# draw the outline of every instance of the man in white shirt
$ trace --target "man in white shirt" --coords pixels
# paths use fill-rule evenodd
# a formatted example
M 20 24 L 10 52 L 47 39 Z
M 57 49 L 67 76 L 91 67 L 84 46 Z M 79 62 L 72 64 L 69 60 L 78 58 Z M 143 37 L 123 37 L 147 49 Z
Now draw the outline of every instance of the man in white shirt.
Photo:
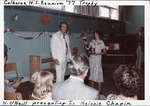
M 68 24 L 65 22 L 61 22 L 59 26 L 60 30 L 54 34 L 53 35 L 51 41 L 51 48 L 52 56 L 55 61 L 56 67 L 56 82 L 60 82 L 64 81 L 64 79 L 66 68 L 67 61 L 68 61 L 70 57 L 71 59 L 71 53 L 69 43 L 69 38 L 67 33 L 68 31 Z
M 88 59 L 84 58 L 86 57 L 80 56 L 75 56 L 75 58 L 74 56 L 72 60 L 71 58 L 71 63 L 69 65 L 70 73 L 70 75 L 71 73 L 70 78 L 63 82 L 57 83 L 55 83 L 52 89 L 52 98 L 55 100 L 93 100 L 98 99 L 98 96 L 99 92 L 95 89 L 88 86 L 84 84 L 84 80 L 87 75 L 87 74 L 89 67 L 88 63 Z

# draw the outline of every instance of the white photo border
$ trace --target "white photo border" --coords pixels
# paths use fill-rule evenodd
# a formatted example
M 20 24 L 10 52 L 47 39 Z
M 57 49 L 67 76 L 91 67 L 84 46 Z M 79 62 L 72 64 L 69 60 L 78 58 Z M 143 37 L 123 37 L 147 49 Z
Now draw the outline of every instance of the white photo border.
M 116 101 L 113 102 L 118 103 L 122 103 L 127 104 L 128 102 L 132 104 L 131 106 L 135 105 L 138 106 L 148 105 L 147 106 L 150 104 L 150 82 L 149 84 L 150 76 L 149 78 L 150 72 L 150 64 L 149 66 L 150 60 L 150 1 L 138 1 L 140 0 L 134 1 L 127 1 L 123 0 L 123 1 L 116 0 L 104 1 L 106 0 L 99 1 L 93 0 L 91 0 L 99 4 L 97 5 L 104 5 L 111 4 L 122 5 L 139 6 L 143 6 L 145 7 L 144 11 L 145 17 L 145 24 L 144 22 L 145 28 L 145 100 L 127 101 L 128 100 L 120 101 L 122 100 Z M 4 0 L 1 0 L 0 3 L 0 23 L 1 21 L 0 28 L 0 57 L 4 57 L 4 23 Z M 4 96 L 4 62 L 3 58 L 1 58 L 0 63 L 0 91 L 1 89 L 0 96 L 0 104 L 3 104 L 4 106 L 4 101 L 8 102 L 8 105 L 10 101 L 3 100 Z M 95 101 L 84 101 L 90 104 L 90 103 L 96 103 L 101 103 L 101 105 L 107 106 L 107 104 L 108 100 L 99 100 Z M 72 104 L 82 105 L 80 100 L 78 101 L 72 101 Z M 40 102 L 38 101 L 32 101 L 31 100 L 27 101 L 27 104 L 32 105 L 33 103 Z M 58 104 L 59 103 L 65 103 L 69 105 L 70 101 L 57 101 Z M 80 5 L 80 2 L 77 0 L 77 2 L 73 5 Z M 68 5 L 68 1 L 67 3 L 66 0 L 64 0 L 65 5 Z M 26 101 L 22 101 L 21 99 L 20 103 L 25 103 Z M 51 101 L 55 103 L 56 103 L 56 101 Z M 21 0 L 24 1 L 28 1 L 26 0 Z M 128 105 L 124 105 L 122 106 L 126 106 Z M 86 1 L 92 1 L 89 0 Z M 42 101 L 45 102 L 47 101 Z M 37 103 L 36 105 L 38 105 Z

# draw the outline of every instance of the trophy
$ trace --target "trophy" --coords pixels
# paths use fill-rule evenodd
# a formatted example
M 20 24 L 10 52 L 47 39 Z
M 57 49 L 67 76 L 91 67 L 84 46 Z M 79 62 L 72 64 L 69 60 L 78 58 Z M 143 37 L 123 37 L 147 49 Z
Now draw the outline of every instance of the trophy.
M 95 44 L 92 46 L 92 54 L 94 55 L 96 53 L 95 46 L 97 44 L 93 43 Z
M 88 43 L 87 38 L 82 39 L 84 40 L 84 47 L 86 50 L 88 56 L 90 56 L 91 52 L 91 48 L 89 48 L 89 44 Z

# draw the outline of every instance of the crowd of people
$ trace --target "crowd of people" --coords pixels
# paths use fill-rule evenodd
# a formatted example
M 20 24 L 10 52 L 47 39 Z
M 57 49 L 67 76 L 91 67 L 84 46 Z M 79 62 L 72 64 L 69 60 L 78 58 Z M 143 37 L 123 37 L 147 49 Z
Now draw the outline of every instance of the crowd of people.
M 88 44 L 87 40 L 84 42 L 85 48 L 88 52 L 89 54 L 89 58 L 88 56 L 80 55 L 76 55 L 72 56 L 71 53 L 69 45 L 69 38 L 67 33 L 68 29 L 68 27 L 67 23 L 63 22 L 61 22 L 59 28 L 61 29 L 53 35 L 51 41 L 51 49 L 53 60 L 55 61 L 56 69 L 56 82 L 54 85 L 53 82 L 54 77 L 52 73 L 48 71 L 42 71 L 36 72 L 32 75 L 31 80 L 23 83 L 17 82 L 11 87 L 16 90 L 14 91 L 17 92 L 21 92 L 23 96 L 24 99 L 47 100 L 99 100 L 106 99 L 117 100 L 134 99 L 138 99 L 137 96 L 138 91 L 139 93 L 140 83 L 140 77 L 137 72 L 135 67 L 130 65 L 120 65 L 115 71 L 113 75 L 113 77 L 116 89 L 118 93 L 119 94 L 110 94 L 106 97 L 102 96 L 102 93 L 101 84 L 103 81 L 103 74 L 102 63 L 101 61 L 102 55 L 105 55 L 107 49 L 104 43 L 100 38 L 100 32 L 96 30 L 93 36 L 93 40 Z M 84 83 L 85 78 L 90 70 L 90 74 L 89 79 L 92 83 L 92 86 L 89 86 Z M 66 66 L 67 62 L 70 74 L 69 78 L 66 80 L 64 80 L 66 68 Z M 7 47 L 5 44 L 4 53 L 5 54 L 4 61 L 6 65 L 7 55 Z M 94 88 L 94 85 L 95 81 L 98 85 L 98 90 Z M 5 79 L 5 87 L 9 86 L 8 83 L 9 81 Z M 26 87 L 29 86 L 31 87 Z

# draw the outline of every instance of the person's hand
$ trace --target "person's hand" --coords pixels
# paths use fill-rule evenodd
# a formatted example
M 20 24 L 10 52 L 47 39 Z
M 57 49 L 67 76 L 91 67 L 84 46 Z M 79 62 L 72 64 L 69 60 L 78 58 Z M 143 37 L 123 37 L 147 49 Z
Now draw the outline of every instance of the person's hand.
M 70 64 L 71 63 L 71 59 L 69 59 L 71 58 L 67 59 L 67 64 Z
M 102 53 L 95 53 L 96 57 L 98 55 L 102 55 Z
M 95 53 L 96 56 L 100 54 L 96 53 Z
M 96 55 L 103 55 L 100 53 L 96 53 Z
M 58 65 L 60 64 L 58 60 L 59 59 L 55 59 L 55 64 Z
M 95 53 L 90 54 L 96 56 L 96 53 Z
M 15 83 L 11 86 L 15 89 L 19 86 L 21 82 L 20 81 L 16 81 L 16 83 Z

